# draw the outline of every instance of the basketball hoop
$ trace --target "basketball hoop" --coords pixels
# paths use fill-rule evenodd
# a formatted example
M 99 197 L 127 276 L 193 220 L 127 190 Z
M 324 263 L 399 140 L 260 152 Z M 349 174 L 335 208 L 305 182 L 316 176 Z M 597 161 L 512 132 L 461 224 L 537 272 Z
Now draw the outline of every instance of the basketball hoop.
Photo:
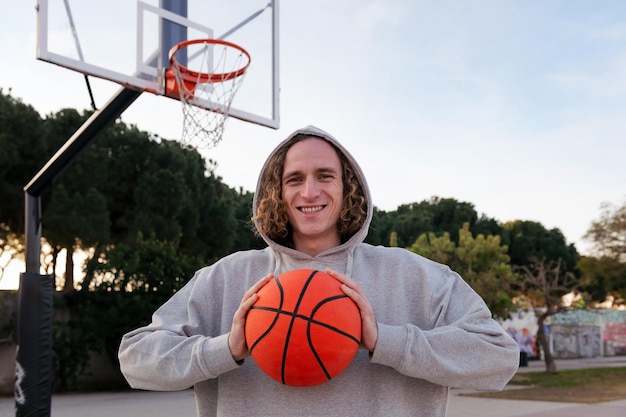
M 246 71 L 250 63 L 250 56 L 247 51 L 238 45 L 219 39 L 198 39 L 180 42 L 169 51 L 170 66 L 165 75 L 165 95 L 181 100 L 183 107 L 183 130 L 181 141 L 183 147 L 196 149 L 211 148 L 217 145 L 221 140 L 234 96 L 241 85 Z M 175 54 L 183 48 L 187 48 L 187 58 L 194 61 L 194 70 L 180 63 Z

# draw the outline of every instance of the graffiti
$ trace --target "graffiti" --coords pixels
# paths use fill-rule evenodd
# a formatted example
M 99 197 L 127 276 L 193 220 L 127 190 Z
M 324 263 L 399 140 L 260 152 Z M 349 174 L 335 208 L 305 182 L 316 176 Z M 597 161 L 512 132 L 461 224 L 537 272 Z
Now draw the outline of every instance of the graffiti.
M 604 340 L 606 344 L 608 350 L 610 350 L 609 354 L 618 355 L 622 355 L 626 354 L 626 322 L 614 322 L 606 325 L 604 333 Z
M 553 353 L 555 357 L 562 358 L 593 357 L 601 356 L 602 352 L 602 332 L 600 327 L 596 326 L 574 326 L 552 325 Z
M 575 332 L 575 328 L 571 327 L 554 326 L 553 341 L 553 354 L 558 357 L 563 358 L 573 358 L 578 357 L 578 340 Z
M 588 309 L 575 309 L 562 312 L 549 317 L 544 324 L 550 350 L 555 358 L 593 357 L 600 356 L 626 355 L 626 311 L 620 310 Z M 509 319 L 499 322 L 518 343 L 522 352 L 523 344 L 520 340 L 520 335 L 526 327 L 533 336 L 537 333 L 537 325 L 535 312 L 521 310 L 511 315 Z M 536 350 L 532 355 L 536 355 Z
M 15 394 L 15 400 L 17 404 L 22 405 L 26 404 L 26 396 L 25 396 L 21 385 L 23 381 L 26 374 L 23 368 L 20 363 L 16 360 L 16 371 Z M 19 354 L 19 344 L 16 349 L 16 353 Z

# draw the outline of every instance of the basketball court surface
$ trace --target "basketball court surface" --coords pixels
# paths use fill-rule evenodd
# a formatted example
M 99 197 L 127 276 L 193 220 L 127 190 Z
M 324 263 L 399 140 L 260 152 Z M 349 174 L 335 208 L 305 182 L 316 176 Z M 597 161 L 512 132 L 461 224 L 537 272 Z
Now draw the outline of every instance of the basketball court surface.
M 102 417 L 131 415 L 137 417 L 196 416 L 194 395 L 192 390 L 177 392 L 151 392 L 141 391 L 107 392 L 81 394 L 55 395 L 52 400 L 52 415 L 67 417 Z M 572 417 L 622 417 L 626 408 L 626 400 L 593 404 L 583 404 L 491 399 L 463 396 L 468 391 L 452 389 L 450 398 L 447 417 L 557 417 L 565 416 Z M 558 369 L 576 369 L 602 367 L 626 367 L 626 357 L 605 357 L 599 358 L 557 360 Z M 0 416 L 12 415 L 14 408 L 13 398 L 0 396 Z M 542 371 L 543 362 L 531 360 L 529 368 L 522 368 L 519 372 Z

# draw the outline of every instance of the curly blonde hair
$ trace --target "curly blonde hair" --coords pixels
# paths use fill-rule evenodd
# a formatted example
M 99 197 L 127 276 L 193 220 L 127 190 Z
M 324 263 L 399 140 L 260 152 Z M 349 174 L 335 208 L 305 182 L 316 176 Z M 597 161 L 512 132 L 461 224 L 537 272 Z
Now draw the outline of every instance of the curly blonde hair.
M 263 233 L 276 242 L 285 246 L 293 247 L 292 236 L 292 228 L 288 220 L 287 214 L 282 197 L 282 176 L 286 155 L 291 146 L 299 142 L 309 139 L 325 139 L 314 135 L 302 134 L 295 136 L 274 152 L 270 158 L 260 180 L 257 199 L 258 203 L 253 219 L 257 226 L 257 231 Z M 339 157 L 342 168 L 343 198 L 343 206 L 337 224 L 342 243 L 346 241 L 363 226 L 367 216 L 367 202 L 362 188 L 359 182 L 354 169 L 343 153 L 333 144 L 327 141 L 333 148 Z

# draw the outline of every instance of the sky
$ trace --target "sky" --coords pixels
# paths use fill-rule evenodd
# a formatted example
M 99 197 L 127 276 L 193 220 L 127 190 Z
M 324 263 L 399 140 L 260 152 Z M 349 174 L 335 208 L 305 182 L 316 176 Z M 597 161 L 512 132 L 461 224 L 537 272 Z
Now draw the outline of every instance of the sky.
M 440 1 L 404 0 L 315 0 L 306 2 L 282 0 L 280 7 L 280 129 L 273 129 L 230 119 L 221 143 L 204 155 L 218 163 L 217 173 L 228 186 L 253 191 L 260 168 L 273 147 L 297 128 L 313 124 L 331 133 L 345 145 L 362 165 L 377 208 L 388 211 L 436 196 L 472 203 L 477 212 L 502 222 L 517 220 L 538 221 L 548 229 L 557 228 L 584 254 L 588 244 L 582 239 L 592 221 L 599 218 L 601 203 L 623 204 L 626 197 L 626 117 L 626 2 L 619 0 L 509 0 Z M 36 59 L 36 1 L 3 2 L 0 24 L 4 65 L 0 65 L 0 88 L 34 107 L 42 116 L 67 108 L 90 109 L 90 101 L 82 74 Z M 122 116 L 123 121 L 170 140 L 181 136 L 182 113 L 180 103 L 145 92 Z M 135 21 L 122 25 L 113 6 L 98 9 L 97 19 L 79 25 L 102 29 L 105 53 L 121 53 L 135 44 L 117 41 L 126 28 L 135 32 Z M 91 86 L 98 106 L 102 106 L 120 87 L 116 83 L 91 77 Z M 264 7 L 268 0 L 247 0 L 253 11 Z M 251 77 L 250 87 L 264 83 Z M 75 6 L 86 0 L 72 0 Z

